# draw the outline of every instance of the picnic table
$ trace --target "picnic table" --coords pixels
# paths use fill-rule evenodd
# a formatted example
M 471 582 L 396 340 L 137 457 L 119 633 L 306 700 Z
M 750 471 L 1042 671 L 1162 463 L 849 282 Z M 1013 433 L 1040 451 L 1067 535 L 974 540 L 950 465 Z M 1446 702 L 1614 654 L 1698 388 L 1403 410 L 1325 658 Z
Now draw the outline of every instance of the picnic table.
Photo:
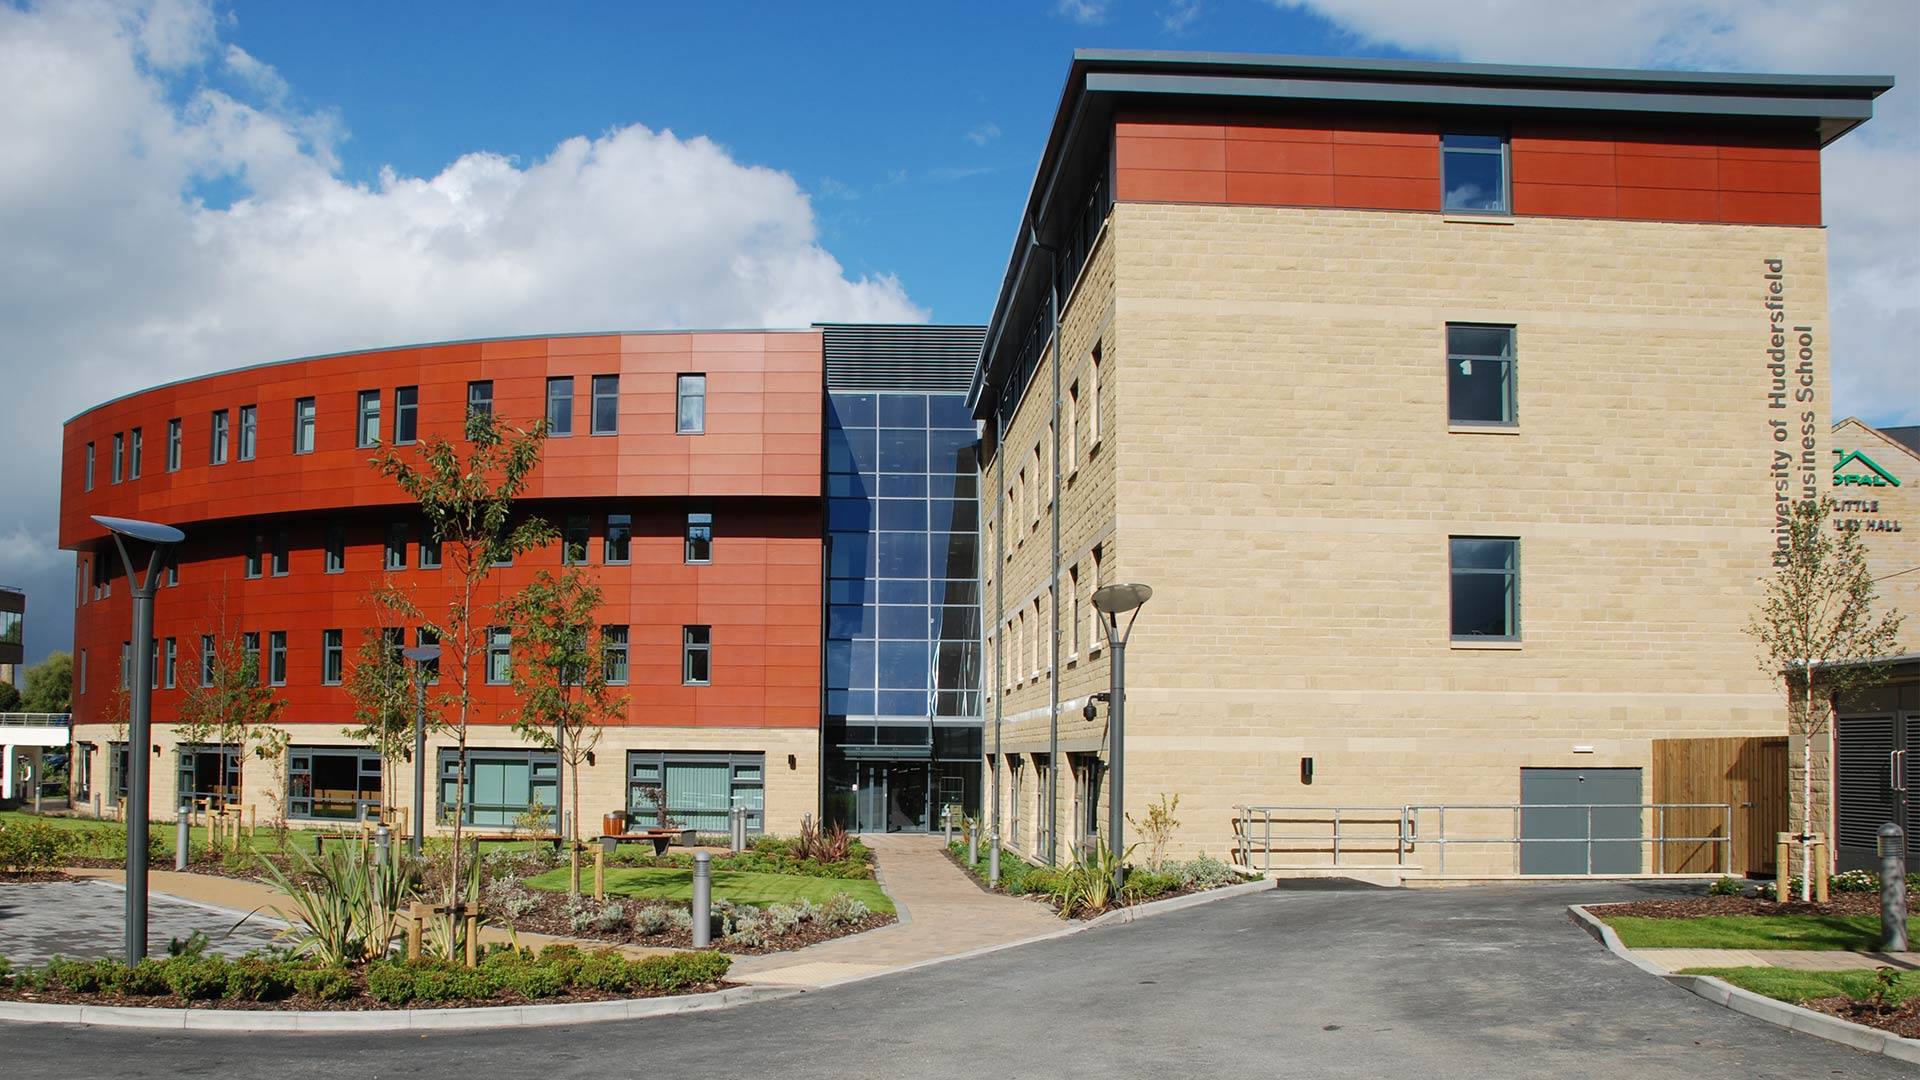
M 637 843 L 649 842 L 653 844 L 656 855 L 664 855 L 675 838 L 680 839 L 684 847 L 690 845 L 694 830 L 679 828 L 651 828 L 620 833 L 604 833 L 599 839 L 603 852 L 611 854 L 617 844 L 622 842 Z

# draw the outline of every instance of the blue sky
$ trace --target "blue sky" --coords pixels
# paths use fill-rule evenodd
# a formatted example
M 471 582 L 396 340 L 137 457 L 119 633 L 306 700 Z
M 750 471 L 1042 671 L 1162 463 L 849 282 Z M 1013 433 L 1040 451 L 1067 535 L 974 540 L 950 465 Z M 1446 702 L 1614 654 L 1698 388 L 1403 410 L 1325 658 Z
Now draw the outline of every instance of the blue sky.
M 670 4 L 223 0 L 0 0 L 0 323 L 9 330 L 0 368 L 0 581 L 29 590 L 28 657 L 70 644 L 72 556 L 56 543 L 60 421 L 102 400 L 160 382 L 272 359 L 409 342 L 585 329 L 802 325 L 815 321 L 980 321 L 987 317 L 1073 49 L 1078 47 L 1420 57 L 1515 63 L 1894 74 L 1902 84 L 1879 101 L 1874 122 L 1828 149 L 1823 164 L 1829 248 L 1834 417 L 1920 424 L 1920 3 L 1909 0 L 1610 0 L 1604 5 L 1502 0 L 998 0 L 965 4 Z

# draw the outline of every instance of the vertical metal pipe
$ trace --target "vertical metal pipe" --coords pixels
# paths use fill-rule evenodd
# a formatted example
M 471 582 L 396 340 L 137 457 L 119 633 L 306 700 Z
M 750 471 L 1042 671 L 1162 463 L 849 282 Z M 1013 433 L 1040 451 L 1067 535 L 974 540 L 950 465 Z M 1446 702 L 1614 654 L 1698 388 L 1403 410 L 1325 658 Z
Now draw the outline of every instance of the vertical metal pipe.
M 1109 787 L 1109 845 L 1114 859 L 1112 884 L 1116 897 L 1124 885 L 1125 868 L 1124 855 L 1124 794 L 1125 638 L 1116 634 L 1111 662 L 1110 739 L 1111 773 Z
M 1004 599 L 1005 543 L 1007 526 L 1005 494 L 1005 422 L 1002 402 L 995 400 L 993 410 L 995 429 L 995 506 L 994 595 L 995 614 L 993 691 L 994 711 L 994 747 L 995 767 L 992 780 L 991 857 L 989 885 L 997 885 L 999 878 L 998 844 L 1001 833 L 1002 798 L 1002 771 L 1011 772 L 1003 750 L 1002 725 L 1004 710 L 1004 660 L 1005 640 Z
M 418 683 L 418 706 L 414 735 L 413 767 L 414 781 L 411 837 L 410 846 L 413 858 L 421 859 L 425 824 L 424 812 L 425 766 L 425 721 L 428 678 L 424 663 L 415 664 Z
M 145 581 L 139 580 L 122 544 L 121 553 L 128 572 L 133 612 L 128 760 L 127 862 L 125 884 L 125 961 L 130 967 L 146 956 L 148 940 L 149 804 L 151 759 L 151 699 L 154 586 L 162 554 L 158 548 L 152 555 Z
M 1049 257 L 1049 321 L 1053 347 L 1051 424 L 1051 556 L 1048 592 L 1050 601 L 1049 672 L 1048 864 L 1058 865 L 1057 852 L 1060 688 L 1059 683 L 1060 638 L 1058 585 L 1061 573 L 1060 509 L 1061 475 L 1059 423 L 1061 411 L 1063 354 L 1059 322 L 1058 251 L 1047 246 Z

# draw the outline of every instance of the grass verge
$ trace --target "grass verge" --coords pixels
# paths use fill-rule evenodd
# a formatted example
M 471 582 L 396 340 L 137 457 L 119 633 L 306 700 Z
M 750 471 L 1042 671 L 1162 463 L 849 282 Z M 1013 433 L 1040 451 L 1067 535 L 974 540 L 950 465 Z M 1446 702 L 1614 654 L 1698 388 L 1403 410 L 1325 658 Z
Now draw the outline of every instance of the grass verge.
M 1876 972 L 1872 969 L 1837 971 L 1803 971 L 1772 967 L 1746 967 L 1718 968 L 1704 967 L 1683 969 L 1680 974 L 1714 976 L 1745 990 L 1778 1000 L 1794 1003 L 1842 995 L 1858 1000 L 1869 1000 L 1876 987 Z M 1887 995 L 1888 1004 L 1897 1004 L 1920 995 L 1920 971 L 1905 971 L 1895 977 Z
M 1879 919 L 1875 916 L 1760 915 L 1756 916 L 1704 916 L 1689 918 L 1657 918 L 1634 916 L 1604 918 L 1628 948 L 1782 949 L 1787 950 L 1877 950 L 1881 943 Z M 1920 924 L 1909 918 L 1909 934 L 1920 934 Z
M 737 903 L 760 906 L 806 899 L 820 904 L 837 894 L 845 894 L 863 902 L 872 912 L 895 914 L 895 906 L 874 880 L 830 878 L 715 869 L 712 873 L 713 897 Z M 692 870 L 666 867 L 611 868 L 606 871 L 606 888 L 609 895 L 690 902 L 692 890 Z M 563 867 L 527 879 L 528 887 L 562 893 L 568 888 L 568 871 Z

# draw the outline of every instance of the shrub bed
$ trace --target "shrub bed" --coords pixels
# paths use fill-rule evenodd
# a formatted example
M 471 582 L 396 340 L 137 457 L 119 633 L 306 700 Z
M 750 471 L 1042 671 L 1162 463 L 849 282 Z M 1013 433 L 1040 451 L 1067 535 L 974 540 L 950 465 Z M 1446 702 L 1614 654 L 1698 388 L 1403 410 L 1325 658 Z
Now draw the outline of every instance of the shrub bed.
M 1204 855 L 1190 861 L 1165 863 L 1160 869 L 1130 868 L 1126 876 L 1126 886 L 1118 897 L 1106 897 L 1106 904 L 1094 907 L 1085 901 L 1087 876 L 1098 871 L 1093 862 L 1051 868 L 1030 863 L 1008 851 L 1001 851 L 999 891 L 1014 896 L 1026 896 L 1045 902 L 1064 918 L 1096 915 L 1105 910 L 1205 891 L 1251 880 L 1221 861 Z M 990 869 L 989 856 L 983 846 L 977 863 L 968 865 L 966 844 L 956 840 L 948 846 L 949 857 L 986 889 Z
M 487 918 L 493 923 L 523 931 L 656 947 L 688 948 L 692 944 L 692 920 L 690 904 L 611 897 L 604 901 L 528 889 L 522 882 L 497 878 L 482 894 Z M 894 914 L 874 912 L 858 900 L 841 893 L 821 903 L 805 900 L 762 906 L 730 903 L 721 898 L 713 902 L 712 942 L 716 949 L 732 954 L 755 954 L 790 950 L 876 928 L 896 921 Z

